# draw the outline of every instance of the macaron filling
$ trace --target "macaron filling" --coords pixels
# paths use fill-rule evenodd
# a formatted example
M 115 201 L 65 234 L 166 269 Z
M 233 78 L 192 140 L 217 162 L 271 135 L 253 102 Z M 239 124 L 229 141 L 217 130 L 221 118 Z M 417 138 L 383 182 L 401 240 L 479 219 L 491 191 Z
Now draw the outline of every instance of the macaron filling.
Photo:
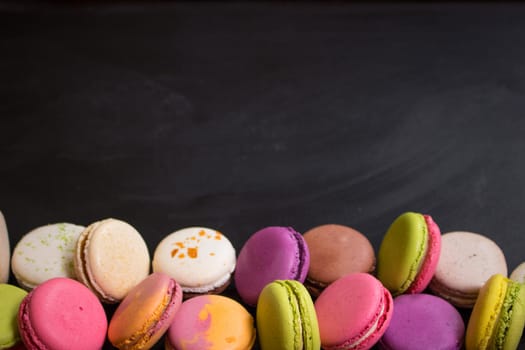
M 523 285 L 511 280 L 507 280 L 508 283 L 506 295 L 500 311 L 497 329 L 494 337 L 495 349 L 507 349 L 516 348 L 523 332 L 524 324 L 523 310 L 516 310 L 521 306 L 523 309 L 523 303 L 525 295 L 525 291 Z
M 503 349 L 507 333 L 509 329 L 512 312 L 513 304 L 519 291 L 519 287 L 514 283 L 509 283 L 507 287 L 507 292 L 500 310 L 497 328 L 494 339 L 495 347 L 497 349 Z

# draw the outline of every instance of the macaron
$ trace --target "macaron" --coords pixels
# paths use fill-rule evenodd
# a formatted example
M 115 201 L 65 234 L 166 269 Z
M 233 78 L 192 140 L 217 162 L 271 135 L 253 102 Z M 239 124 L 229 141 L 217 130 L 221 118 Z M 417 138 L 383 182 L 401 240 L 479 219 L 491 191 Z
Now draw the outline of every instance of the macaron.
M 18 344 L 21 340 L 18 328 L 17 317 L 20 304 L 27 294 L 28 292 L 16 286 L 2 283 L 0 286 L 0 349 L 9 349 Z
M 76 244 L 79 236 L 86 227 L 69 223 L 56 223 L 35 228 L 23 236 L 14 247 L 11 262 L 12 271 L 19 285 L 25 289 L 30 290 L 45 281 L 52 278 L 59 277 L 76 278 L 73 260 Z
M 305 232 L 303 236 L 307 244 L 310 255 L 310 263 L 308 273 L 304 283 L 307 288 L 314 297 L 318 296 L 321 291 L 328 285 L 343 276 L 350 273 L 361 272 L 371 273 L 374 271 L 376 259 L 374 249 L 367 237 L 358 231 L 350 227 L 337 224 L 328 224 L 315 227 Z
M 103 306 L 99 300 L 86 286 L 75 280 L 67 278 L 53 278 L 37 286 L 21 302 L 18 315 L 18 325 L 23 342 L 27 350 L 41 350 L 45 349 L 62 350 L 96 350 L 102 348 L 106 337 L 107 325 L 107 319 Z
M 127 222 L 112 218 L 91 223 L 82 233 L 77 241 L 74 258 L 75 271 L 79 280 L 95 293 L 103 303 L 116 303 L 124 299 L 128 292 L 149 275 L 150 269 L 150 258 L 148 248 L 143 238 L 137 230 Z
M 447 300 L 457 307 L 472 308 L 476 301 L 480 289 L 493 274 L 500 274 L 506 276 L 508 272 L 506 259 L 502 250 L 495 242 L 486 236 L 471 232 L 459 231 L 444 233 L 442 239 L 442 247 L 439 262 L 429 288 L 433 293 Z
M 296 280 L 302 283 L 304 282 L 309 268 L 310 258 L 308 247 L 302 235 L 290 227 L 271 226 L 262 229 L 251 235 L 242 247 L 237 260 L 237 267 L 234 276 L 235 285 L 239 295 L 244 302 L 251 306 L 255 306 L 261 291 L 267 284 L 275 280 Z
M 177 312 L 167 333 L 165 344 L 166 350 L 197 350 L 210 349 L 247 350 L 252 349 L 256 336 L 253 317 L 240 303 L 226 296 L 209 294 L 197 296 L 184 301 Z
M 513 350 L 518 348 L 525 324 L 525 285 L 521 283 L 513 281 L 500 274 L 495 274 L 489 278 L 480 290 L 479 295 L 474 306 L 467 325 L 466 336 L 466 350 L 477 350 L 494 349 Z
M 439 228 L 430 215 L 425 215 L 413 212 L 406 212 L 396 218 L 387 231 L 381 242 L 378 254 L 377 271 L 377 277 L 394 296 L 406 293 L 420 293 L 427 287 L 431 280 L 437 266 L 440 254 L 441 244 L 441 234 Z
M 155 250 L 152 265 L 153 271 L 167 274 L 176 280 L 182 288 L 185 298 L 201 294 L 218 294 L 225 290 L 231 282 L 231 277 L 236 265 L 236 251 L 228 238 L 219 231 L 203 227 L 190 227 L 175 231 L 164 238 L 157 246 Z
M 513 280 L 521 283 L 525 283 L 525 262 L 523 262 L 516 267 L 514 269 L 511 273 L 509 278 Z
M 393 316 L 389 326 L 380 341 L 380 348 L 386 350 L 410 350 L 433 349 L 460 350 L 464 344 L 465 326 L 462 316 L 454 306 L 442 298 L 428 294 L 423 293 L 419 294 L 407 294 L 398 296 L 394 300 Z
M 262 350 L 320 350 L 320 343 L 319 328 L 313 302 L 308 290 L 300 282 L 293 280 L 277 280 L 270 283 L 264 287 L 259 297 L 256 310 L 256 321 L 259 343 Z
M 372 348 L 384 334 L 390 323 L 394 307 L 392 295 L 381 283 L 377 278 L 367 273 L 351 273 L 340 278 L 331 284 L 319 295 L 314 304 L 318 321 L 322 348 L 326 350 L 364 350 Z
M 166 274 L 156 272 L 150 275 L 130 291 L 116 309 L 109 323 L 108 330 L 108 338 L 112 345 L 121 350 L 136 350 L 149 349 L 155 345 L 168 329 L 172 322 L 174 317 L 182 302 L 182 290 L 179 284 Z
M 10 266 L 10 245 L 7 227 L 4 216 L 0 210 L 0 283 L 7 283 L 9 278 Z

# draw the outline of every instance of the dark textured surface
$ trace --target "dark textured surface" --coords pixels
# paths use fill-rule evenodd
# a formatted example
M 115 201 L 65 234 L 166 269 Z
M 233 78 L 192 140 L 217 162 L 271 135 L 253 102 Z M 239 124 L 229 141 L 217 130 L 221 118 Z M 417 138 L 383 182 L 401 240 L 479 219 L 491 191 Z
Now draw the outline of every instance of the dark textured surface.
M 301 232 L 323 223 L 341 223 L 362 231 L 377 249 L 387 227 L 400 213 L 409 210 L 431 214 L 443 231 L 470 230 L 492 237 L 505 252 L 510 271 L 525 258 L 524 251 L 525 147 L 525 98 L 525 7 L 517 4 L 439 4 L 263 3 L 201 3 L 42 5 L 0 4 L 0 207 L 6 218 L 13 247 L 28 230 L 47 223 L 66 221 L 84 225 L 106 217 L 118 217 L 134 225 L 145 236 L 151 252 L 164 236 L 183 226 L 200 225 L 219 229 L 231 239 L 238 251 L 250 234 L 267 225 L 289 225 Z

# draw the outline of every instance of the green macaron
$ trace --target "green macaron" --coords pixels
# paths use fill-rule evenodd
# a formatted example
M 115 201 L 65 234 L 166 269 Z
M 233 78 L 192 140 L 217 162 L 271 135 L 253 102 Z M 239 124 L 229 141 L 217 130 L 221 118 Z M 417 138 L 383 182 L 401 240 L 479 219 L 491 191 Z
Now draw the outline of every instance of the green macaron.
M 378 254 L 377 271 L 377 277 L 390 292 L 395 296 L 406 293 L 420 293 L 428 286 L 436 270 L 441 248 L 441 235 L 439 227 L 433 220 L 431 216 L 413 212 L 406 212 L 396 218 L 387 231 L 381 243 Z
M 20 340 L 20 335 L 18 330 L 17 319 L 20 304 L 27 294 L 25 290 L 15 286 L 7 284 L 0 284 L 0 349 L 8 349 L 17 344 Z
M 266 285 L 263 289 L 258 300 L 256 312 L 256 318 L 259 342 L 262 350 L 318 350 L 320 347 L 320 339 L 318 323 L 313 302 L 310 295 L 304 285 L 297 281 L 293 280 L 276 280 Z

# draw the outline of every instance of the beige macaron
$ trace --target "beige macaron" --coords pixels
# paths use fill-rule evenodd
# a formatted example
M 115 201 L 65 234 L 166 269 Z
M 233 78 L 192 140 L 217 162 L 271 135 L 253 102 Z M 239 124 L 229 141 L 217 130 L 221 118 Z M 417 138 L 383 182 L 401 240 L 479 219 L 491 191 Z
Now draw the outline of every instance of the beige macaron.
M 525 262 L 523 262 L 516 266 L 510 275 L 510 279 L 517 282 L 524 283 L 525 283 Z
M 3 215 L 0 210 L 0 283 L 7 283 L 9 278 L 10 264 L 10 246 L 8 233 L 6 223 Z
M 429 286 L 430 290 L 435 294 L 447 300 L 455 306 L 465 308 L 473 308 L 481 288 L 490 277 L 495 274 L 500 274 L 504 276 L 508 274 L 506 259 L 502 250 L 493 240 L 486 236 L 477 233 L 462 231 L 444 233 L 441 240 L 442 244 L 440 256 L 437 268 Z
M 129 291 L 149 275 L 150 269 L 150 257 L 146 243 L 138 231 L 128 223 L 114 218 L 110 218 L 93 223 L 86 228 L 80 236 L 77 242 L 74 263 L 75 269 L 78 279 L 94 292 L 103 303 L 118 303 L 126 296 Z

